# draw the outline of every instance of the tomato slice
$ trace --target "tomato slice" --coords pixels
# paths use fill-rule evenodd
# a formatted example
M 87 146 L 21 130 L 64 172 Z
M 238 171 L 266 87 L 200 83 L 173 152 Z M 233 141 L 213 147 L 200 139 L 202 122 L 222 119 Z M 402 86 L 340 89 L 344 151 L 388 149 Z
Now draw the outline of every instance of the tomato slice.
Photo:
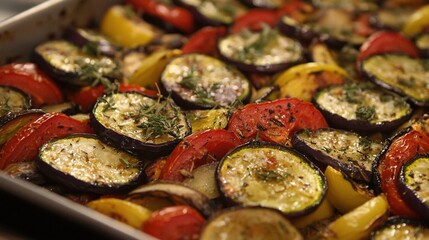
M 407 204 L 403 199 L 397 187 L 397 183 L 399 179 L 399 174 L 402 166 L 418 154 L 429 154 L 429 136 L 417 131 L 413 130 L 394 140 L 385 155 L 380 160 L 377 170 L 380 176 L 380 182 L 382 191 L 384 192 L 389 203 L 392 213 L 402 216 L 415 218 L 419 215 L 413 210 Z
M 415 58 L 419 58 L 419 53 L 417 48 L 412 41 L 405 37 L 399 33 L 390 31 L 381 31 L 373 34 L 365 41 L 361 47 L 357 60 L 358 63 L 367 58 L 373 55 L 381 54 L 386 53 L 403 53 Z
M 233 132 L 244 143 L 249 141 L 258 137 L 264 141 L 276 143 L 283 145 L 290 145 L 291 135 L 298 130 L 307 128 L 313 130 L 328 126 L 323 116 L 311 103 L 305 102 L 295 98 L 285 98 L 269 102 L 254 104 L 248 104 L 243 108 L 233 113 L 228 124 L 227 130 Z
M 236 19 L 230 30 L 233 34 L 239 32 L 244 29 L 247 29 L 251 31 L 258 31 L 262 29 L 262 24 L 266 24 L 273 28 L 276 26 L 279 16 L 277 12 L 272 10 L 260 9 L 252 9 L 247 12 Z
M 170 24 L 185 33 L 189 33 L 193 32 L 195 28 L 194 19 L 191 13 L 185 8 L 179 7 L 173 5 L 169 5 L 159 2 L 156 0 L 127 0 L 127 2 L 145 13 L 156 17 Z
M 0 169 L 4 169 L 8 165 L 15 162 L 33 160 L 36 158 L 39 148 L 45 143 L 51 139 L 57 137 L 63 137 L 75 133 L 93 133 L 93 131 L 90 127 L 87 122 L 82 122 L 61 113 L 46 113 L 32 122 L 25 125 L 11 138 L 4 144 L 0 150 Z
M 193 208 L 188 206 L 170 206 L 172 207 L 167 207 L 153 213 L 149 219 L 143 224 L 142 229 L 145 233 L 149 234 L 161 240 L 198 239 L 203 226 L 205 224 L 205 220 L 199 212 Z
M 234 134 L 223 129 L 218 129 L 214 130 L 208 130 L 192 134 L 179 143 L 167 159 L 158 179 L 164 180 L 179 181 L 183 181 L 186 177 L 181 173 L 184 171 L 190 172 L 195 168 L 204 164 L 219 160 L 229 151 L 240 144 L 239 139 Z
M 63 102 L 63 97 L 62 93 L 57 85 L 33 63 L 14 63 L 0 66 L 0 85 L 4 85 L 11 86 L 15 87 L 25 92 L 31 96 L 33 103 L 34 107 L 39 107 L 45 104 L 57 104 Z
M 102 85 L 98 85 L 94 87 L 84 87 L 79 91 L 75 93 L 70 94 L 68 97 L 70 100 L 79 106 L 82 112 L 89 112 L 95 104 L 98 98 L 103 96 L 105 93 L 105 87 Z M 128 85 L 121 83 L 118 90 L 121 92 L 125 92 L 134 91 L 139 92 L 151 97 L 156 97 L 158 93 L 155 91 L 149 90 L 143 87 L 136 85 Z
M 185 45 L 181 48 L 183 54 L 190 53 L 199 53 L 211 55 L 215 55 L 217 52 L 217 43 L 220 38 L 227 34 L 227 28 L 222 26 L 218 27 L 213 27 L 209 26 L 201 29 L 193 34 Z

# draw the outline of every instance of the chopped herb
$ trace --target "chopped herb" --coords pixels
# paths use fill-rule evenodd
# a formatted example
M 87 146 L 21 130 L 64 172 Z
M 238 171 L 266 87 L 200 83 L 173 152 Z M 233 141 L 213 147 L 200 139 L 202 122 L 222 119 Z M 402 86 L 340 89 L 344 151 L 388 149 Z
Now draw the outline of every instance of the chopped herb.
M 256 177 L 262 180 L 267 181 L 281 181 L 285 179 L 285 178 L 289 176 L 289 174 L 287 173 L 283 175 L 273 170 L 261 169 L 260 169 L 255 172 Z
M 360 144 L 363 148 L 364 149 L 369 149 L 371 146 L 371 140 L 365 137 L 361 137 L 360 139 L 359 137 L 359 146 Z
M 115 76 L 119 75 L 119 68 L 117 64 L 115 64 L 113 70 L 112 67 L 113 65 L 106 62 L 99 61 L 88 58 L 83 59 L 77 59 L 75 62 L 80 69 L 80 78 L 83 80 L 88 80 L 92 81 L 91 86 L 95 86 L 101 83 L 105 88 L 105 92 L 113 92 L 117 91 L 118 87 L 118 83 L 116 81 L 112 82 L 111 80 L 106 77 L 106 75 Z
M 188 89 L 194 89 L 197 87 L 197 83 L 200 78 L 198 75 L 196 75 L 197 72 L 196 65 L 192 65 L 189 69 L 185 76 L 182 77 L 182 79 L 179 84 L 184 87 Z
M 386 102 L 392 101 L 394 99 L 393 95 L 387 93 L 383 93 L 385 94 L 380 95 L 380 101 L 385 103 Z
M 82 48 L 82 51 L 89 55 L 96 56 L 100 56 L 100 50 L 97 42 L 88 41 Z
M 373 119 L 374 119 L 375 115 L 375 108 L 371 106 L 359 106 L 356 110 L 355 114 L 357 118 L 362 120 L 369 121 Z
M 122 158 L 119 158 L 119 160 L 122 164 L 122 165 L 126 166 L 124 167 L 128 169 L 131 168 L 135 168 L 139 166 L 139 163 L 138 162 L 132 163 L 129 162 Z
M 114 103 L 115 105 L 113 98 L 109 98 L 109 100 L 106 100 L 106 98 L 99 98 L 99 101 L 105 103 L 105 105 L 103 107 L 102 112 L 105 112 L 111 110 L 115 110 Z
M 240 60 L 244 60 L 250 56 L 258 56 L 262 54 L 265 47 L 274 39 L 278 36 L 278 31 L 274 29 L 272 29 L 266 24 L 262 24 L 262 31 L 258 33 L 258 36 L 251 42 L 245 46 L 244 46 L 242 50 L 239 54 L 239 58 Z M 245 32 L 244 30 L 244 34 L 250 34 Z

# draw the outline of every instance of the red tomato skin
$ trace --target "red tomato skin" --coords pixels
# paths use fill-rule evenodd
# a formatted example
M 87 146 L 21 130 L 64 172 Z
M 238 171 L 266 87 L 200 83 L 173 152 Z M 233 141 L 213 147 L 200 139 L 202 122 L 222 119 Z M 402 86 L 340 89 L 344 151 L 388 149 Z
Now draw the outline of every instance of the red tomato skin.
M 30 95 L 32 99 L 32 103 L 34 107 L 39 107 L 45 104 L 57 104 L 63 102 L 63 97 L 62 93 L 57 85 L 44 73 L 33 63 L 14 63 L 0 66 L 0 85 L 12 86 L 17 88 Z
M 279 17 L 278 13 L 276 11 L 263 9 L 252 9 L 247 12 L 236 19 L 234 23 L 230 29 L 230 32 L 237 33 L 246 28 L 251 31 L 258 31 L 262 29 L 262 24 L 266 24 L 271 27 L 275 27 L 278 21 Z
M 182 170 L 191 171 L 200 166 L 214 161 L 218 161 L 228 152 L 240 144 L 240 140 L 233 134 L 223 129 L 217 129 L 215 130 L 208 130 L 192 134 L 179 143 L 167 159 L 161 171 L 159 178 L 161 180 L 182 181 L 186 178 L 179 172 Z
M 105 93 L 105 87 L 102 85 L 98 85 L 94 87 L 84 87 L 79 91 L 75 93 L 70 94 L 68 97 L 71 101 L 78 105 L 82 112 L 89 112 L 95 104 L 98 98 L 103 96 Z M 150 97 L 156 97 L 158 93 L 155 91 L 149 90 L 143 87 L 136 85 L 132 85 L 120 84 L 118 90 L 121 92 L 127 92 L 134 91 L 139 92 L 146 95 Z
M 203 216 L 193 208 L 188 206 L 174 206 L 170 207 L 167 207 L 158 211 L 154 212 L 148 220 L 144 223 L 142 227 L 142 231 L 155 237 L 161 240 L 198 239 L 203 226 L 206 222 Z
M 380 175 L 380 183 L 382 192 L 385 194 L 390 206 L 390 209 L 393 214 L 406 217 L 417 218 L 418 215 L 403 199 L 400 192 L 397 187 L 400 171 L 402 166 L 418 154 L 429 154 L 429 137 L 418 131 L 413 130 L 394 140 L 385 154 L 380 160 L 377 170 Z
M 419 52 L 417 48 L 414 43 L 399 33 L 390 31 L 380 31 L 371 35 L 362 45 L 359 52 L 357 59 L 358 64 L 365 59 L 373 55 L 388 53 L 401 53 L 406 54 L 414 58 L 419 58 Z
M 268 102 L 249 104 L 232 114 L 226 130 L 233 132 L 244 144 L 249 141 L 258 137 L 262 140 L 268 142 L 277 143 L 283 145 L 290 145 L 290 141 L 293 133 L 301 129 L 306 129 L 315 130 L 319 128 L 329 127 L 328 126 L 324 117 L 311 103 L 305 102 L 295 98 L 286 98 Z
M 199 53 L 203 54 L 212 55 L 212 56 L 217 54 L 217 46 L 218 40 L 222 37 L 226 35 L 227 31 L 226 27 L 221 26 L 217 27 L 208 26 L 203 28 L 196 32 L 191 36 L 186 44 L 181 49 L 183 54 L 192 53 Z
M 10 139 L 4 144 L 0 150 L 0 169 L 4 169 L 9 164 L 22 161 L 30 161 L 35 159 L 41 146 L 52 138 L 59 137 L 63 137 L 75 133 L 93 133 L 93 131 L 88 124 L 89 123 L 79 121 L 61 113 L 46 113 L 34 121 L 25 125 Z
M 195 30 L 195 25 L 193 16 L 187 9 L 180 7 L 175 6 L 171 6 L 161 3 L 156 0 L 127 0 L 127 4 L 128 3 L 147 14 L 157 17 L 166 22 L 172 25 L 185 33 L 191 33 Z

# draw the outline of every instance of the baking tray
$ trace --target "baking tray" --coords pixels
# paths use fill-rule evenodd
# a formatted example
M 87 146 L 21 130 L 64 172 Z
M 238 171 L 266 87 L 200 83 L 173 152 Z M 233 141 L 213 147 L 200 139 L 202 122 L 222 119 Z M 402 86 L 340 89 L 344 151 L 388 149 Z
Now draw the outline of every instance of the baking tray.
M 19 234 L 16 239 L 38 238 L 42 239 L 48 237 L 59 239 L 77 238 L 84 239 L 155 239 L 140 231 L 118 221 L 114 220 L 88 208 L 38 186 L 22 180 L 12 178 L 0 171 L 0 240 L 2 236 L 2 228 Z M 107 8 L 111 5 L 122 2 L 118 0 L 49 0 L 19 14 L 0 22 L 0 64 L 19 61 L 26 61 L 31 52 L 36 45 L 47 40 L 60 37 L 66 28 L 72 26 L 82 26 L 97 23 Z M 22 233 L 24 237 L 20 237 Z

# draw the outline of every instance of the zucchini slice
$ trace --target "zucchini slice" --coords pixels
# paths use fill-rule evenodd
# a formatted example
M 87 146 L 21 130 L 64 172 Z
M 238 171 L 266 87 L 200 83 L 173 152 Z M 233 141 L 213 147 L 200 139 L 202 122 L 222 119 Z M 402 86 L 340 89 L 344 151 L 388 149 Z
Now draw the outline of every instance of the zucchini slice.
M 178 105 L 190 109 L 209 109 L 217 107 L 223 107 L 230 106 L 238 100 L 244 102 L 249 100 L 251 92 L 249 81 L 242 73 L 221 61 L 212 57 L 200 54 L 186 54 L 174 59 L 166 66 L 161 78 L 161 86 L 163 90 L 169 93 Z
M 303 61 L 303 48 L 299 42 L 283 35 L 279 33 L 277 29 L 272 29 L 269 27 L 264 25 L 263 29 L 258 32 L 252 32 L 247 30 L 247 29 L 235 34 L 231 34 L 220 40 L 218 44 L 219 52 L 224 58 L 237 66 L 241 70 L 247 72 L 257 72 L 270 73 L 277 72 Z
M 426 219 L 429 219 L 429 155 L 420 155 L 422 156 L 417 156 L 402 166 L 398 183 L 398 187 L 399 191 L 407 202 L 410 207 L 411 207 L 423 217 Z
M 396 54 L 386 54 L 382 55 L 374 55 L 364 60 L 361 64 L 361 69 L 363 74 L 375 83 L 409 98 L 414 104 L 421 106 L 429 106 L 429 60 L 425 59 L 415 59 L 406 55 Z
M 212 218 L 209 221 L 204 228 L 199 239 L 202 240 L 215 240 L 219 239 L 228 240 L 241 240 L 254 239 L 275 240 L 279 239 L 298 240 L 302 240 L 303 238 L 299 232 L 282 214 L 282 213 L 273 209 L 260 207 L 242 207 L 240 208 L 234 208 L 223 211 Z
M 370 83 L 362 82 L 360 83 L 350 83 L 342 85 L 337 85 L 324 88 L 319 90 L 315 97 L 314 102 L 316 106 L 322 113 L 330 125 L 338 128 L 355 131 L 359 133 L 387 132 L 396 128 L 406 121 L 412 115 L 412 109 L 405 99 L 394 93 L 381 89 Z
M 370 182 L 372 175 L 372 164 L 383 149 L 383 145 L 352 132 L 328 128 L 324 128 L 313 131 L 306 130 L 297 132 L 293 137 L 292 142 L 294 148 L 306 155 L 322 163 L 333 167 L 340 170 L 353 179 L 360 181 Z
M 191 128 L 185 115 L 174 103 L 171 99 L 164 100 L 151 98 L 136 92 L 125 92 L 123 93 L 113 93 L 99 98 L 90 116 L 91 123 L 94 129 L 103 141 L 110 143 L 122 149 L 144 154 L 151 153 L 158 155 L 166 155 L 172 150 L 177 143 L 191 132 Z
M 7 113 L 19 111 L 29 109 L 31 106 L 31 98 L 29 95 L 18 89 L 10 86 L 0 86 L 0 117 L 6 115 Z
M 273 145 L 265 143 L 249 143 L 237 148 L 228 154 L 224 156 L 219 165 L 217 171 L 217 179 L 220 190 L 224 197 L 232 203 L 239 204 L 245 206 L 259 206 L 277 209 L 290 217 L 300 216 L 313 211 L 319 206 L 325 195 L 327 188 L 326 180 L 323 174 L 307 159 L 302 155 L 288 148 L 277 145 Z
M 375 230 L 371 234 L 371 240 L 401 240 L 405 239 L 416 240 L 420 240 L 429 239 L 429 226 L 422 221 L 412 220 L 396 216 L 394 217 L 390 217 L 382 226 Z
M 222 25 L 228 25 L 232 23 L 236 18 L 246 12 L 246 8 L 237 0 L 173 0 L 188 9 L 189 9 L 194 16 L 197 22 L 203 25 L 215 25 L 213 26 Z
M 94 135 L 86 134 L 75 134 L 67 137 L 53 140 L 43 145 L 40 150 L 37 162 L 38 167 L 41 172 L 48 177 L 66 186 L 79 191 L 90 192 L 102 194 L 121 192 L 131 189 L 142 182 L 144 176 L 143 171 L 143 164 L 138 158 L 126 152 L 119 150 L 104 143 Z
M 96 81 L 115 79 L 120 77 L 119 65 L 113 59 L 103 56 L 94 56 L 87 54 L 81 49 L 74 45 L 64 40 L 53 40 L 40 44 L 35 48 L 34 61 L 39 64 L 40 67 L 54 79 L 59 82 L 61 82 L 76 86 L 85 86 L 92 85 Z

